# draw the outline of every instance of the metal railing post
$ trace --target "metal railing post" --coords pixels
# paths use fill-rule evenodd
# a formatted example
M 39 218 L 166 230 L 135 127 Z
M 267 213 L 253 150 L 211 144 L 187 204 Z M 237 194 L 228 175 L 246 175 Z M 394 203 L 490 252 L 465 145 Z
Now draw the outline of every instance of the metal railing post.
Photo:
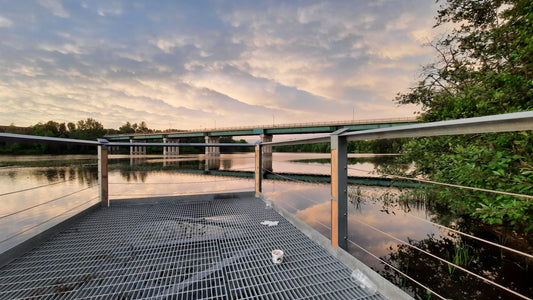
M 347 139 L 338 135 L 346 130 L 339 130 L 331 134 L 331 243 L 334 248 L 340 247 L 341 248 L 347 250 L 347 241 L 348 237 L 347 226 Z
M 102 206 L 109 207 L 108 188 L 108 146 L 104 144 L 100 144 L 98 147 L 98 172 L 99 190 L 99 194 L 100 202 Z
M 262 179 L 263 175 L 262 162 L 262 147 L 261 143 L 257 143 L 255 146 L 255 197 L 259 197 L 262 192 Z

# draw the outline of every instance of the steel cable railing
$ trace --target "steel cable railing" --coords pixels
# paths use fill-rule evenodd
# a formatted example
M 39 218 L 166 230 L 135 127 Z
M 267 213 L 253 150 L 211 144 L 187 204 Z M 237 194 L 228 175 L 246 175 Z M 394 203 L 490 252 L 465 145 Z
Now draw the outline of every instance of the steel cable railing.
M 148 183 L 144 182 L 140 184 L 147 185 L 170 185 L 191 184 L 212 183 L 220 183 L 220 182 L 245 180 L 247 179 L 239 178 L 235 178 L 233 179 L 216 180 L 210 181 L 206 181 L 186 182 L 152 182 Z M 141 183 L 135 182 L 118 182 L 114 183 L 110 182 L 109 185 L 138 185 Z
M 0 216 L 0 220 L 1 219 L 14 215 L 18 214 L 22 212 L 30 210 L 34 208 L 48 204 L 59 200 L 67 197 L 81 192 L 92 188 L 99 185 L 92 185 L 90 186 L 85 188 L 68 194 L 52 199 L 48 201 L 44 202 L 28 207 L 24 209 L 18 210 L 18 211 L 3 215 Z
M 354 220 L 357 222 L 379 232 L 397 241 L 438 260 L 441 262 L 458 269 L 476 278 L 523 299 L 531 299 L 509 288 L 508 288 L 489 279 L 475 273 L 456 264 L 452 263 L 433 254 L 408 243 L 392 235 L 378 229 L 373 226 L 357 220 Z M 473 236 L 421 218 L 407 214 L 409 216 L 439 227 L 483 242 L 530 258 L 533 257 L 532 255 L 495 243 Z M 350 243 L 359 248 L 371 256 L 377 259 L 393 269 L 400 274 L 428 291 L 433 295 L 441 299 L 445 299 L 445 298 L 408 275 L 389 264 L 367 250 L 350 240 L 349 241 Z M 279 174 L 270 170 L 266 169 L 265 172 L 272 174 L 289 181 L 300 183 L 309 183 L 309 181 L 303 181 Z M 317 204 L 317 202 L 302 194 L 296 193 L 298 197 L 305 199 Z M 388 176 L 388 178 L 396 179 L 407 179 L 412 180 L 412 178 L 397 176 Z M 351 167 L 347 167 L 347 169 L 370 173 L 369 171 Z M 316 220 L 318 225 L 320 225 L 328 229 L 332 228 Z M 492 192 L 509 195 L 510 193 L 486 190 Z M 292 207 L 297 210 L 297 208 L 287 203 L 283 203 Z M 458 187 L 470 189 L 469 187 L 455 186 Z M 430 181 L 424 180 L 423 182 L 434 183 Z M 527 195 L 521 195 L 526 197 L 530 197 Z M 477 190 L 481 189 L 471 188 Z
M 533 258 L 532 254 L 527 253 L 493 242 L 453 229 L 427 220 L 410 214 L 406 214 L 407 216 L 441 228 L 472 239 L 506 250 L 529 258 Z M 418 181 L 418 179 L 413 179 L 413 178 L 384 174 L 387 176 L 392 177 L 390 178 L 406 179 Z M 436 182 L 425 180 L 421 182 L 436 184 Z M 470 189 L 472 188 L 463 186 L 455 186 L 459 188 Z M 500 192 L 496 191 L 486 190 L 485 191 L 499 194 Z M 364 171 L 359 169 L 349 167 L 347 168 L 356 170 L 360 171 Z M 524 196 L 530 196 L 528 195 L 521 195 Z
M 350 240 L 348 240 L 351 244 L 365 252 L 371 256 L 389 267 L 401 275 L 410 280 L 424 289 L 428 291 L 433 295 L 440 299 L 447 299 L 437 293 L 400 270 L 375 255 L 369 251 Z M 264 171 L 275 175 L 288 181 L 299 183 L 304 183 L 308 184 L 311 182 L 307 181 L 297 180 L 269 170 Z M 293 194 L 303 199 L 307 200 L 316 204 L 322 204 L 298 192 L 293 193 Z M 330 231 L 332 227 L 324 224 L 315 218 L 313 221 L 314 222 Z M 294 206 L 288 201 L 283 203 L 283 205 L 287 205 L 297 211 L 300 210 Z
M 96 196 L 85 202 L 81 203 L 81 204 L 74 207 L 55 216 L 35 225 L 9 237 L 2 240 L 0 240 L 0 244 L 4 243 L 27 232 L 40 226 L 60 217 L 81 207 L 93 201 L 99 197 L 97 196 Z
M 329 230 L 331 230 L 331 227 L 323 223 L 316 219 L 313 221 L 320 225 Z M 308 200 L 317 204 L 321 204 L 307 197 L 300 193 L 297 193 L 297 195 L 306 200 Z M 296 211 L 299 211 L 300 209 L 296 207 L 289 202 L 283 202 L 283 204 L 292 208 Z
M 267 172 L 275 175 L 285 179 L 289 181 L 308 184 L 313 182 L 305 181 L 303 181 L 287 177 L 269 170 L 264 170 Z M 305 200 L 307 200 L 315 204 L 323 204 L 315 200 L 308 197 L 301 193 L 298 192 L 294 193 L 299 197 Z M 331 226 L 326 225 L 319 221 L 320 220 L 315 219 L 314 222 L 315 222 L 329 230 L 331 230 Z M 291 205 L 287 202 L 283 203 L 286 204 L 290 206 L 296 210 L 296 211 L 301 210 Z
M 408 247 L 412 248 L 433 258 L 448 265 L 460 270 L 485 282 L 513 294 L 514 295 L 523 299 L 532 300 L 532 299 L 528 297 L 510 289 L 499 284 L 489 279 L 475 273 L 454 263 L 448 261 L 418 247 L 402 240 L 389 233 L 383 231 L 371 225 L 356 219 L 353 220 L 358 223 L 368 227 Z
M 528 253 L 523 252 L 506 246 L 490 241 L 471 235 L 451 228 L 438 224 L 422 218 L 418 217 L 414 215 L 406 214 L 410 217 L 421 221 L 438 227 L 452 232 L 472 239 L 500 248 L 529 258 L 533 259 L 533 255 Z
M 37 189 L 54 185 L 71 181 L 78 179 L 76 178 L 72 178 L 72 179 L 56 182 L 44 185 L 38 186 L 20 190 L 9 192 L 4 193 L 0 194 L 0 196 L 4 196 L 28 191 Z
M 287 180 L 290 181 L 301 183 L 312 183 L 309 181 L 305 181 L 292 178 L 289 177 L 281 174 L 270 171 L 265 169 L 265 172 L 275 175 L 279 177 Z
M 457 268 L 472 276 L 496 287 L 506 291 L 524 299 L 532 299 L 525 296 L 499 284 L 495 282 L 490 280 L 459 266 L 437 256 L 431 253 L 427 252 L 396 237 L 390 234 L 384 232 L 378 229 L 373 226 L 363 222 L 359 220 L 355 220 L 355 221 L 383 234 L 398 241 L 414 249 L 430 256 L 455 268 Z M 406 213 L 405 215 L 409 217 L 457 234 L 479 241 L 498 248 L 503 249 L 528 258 L 533 258 L 533 255 L 490 241 L 453 229 L 430 221 L 423 218 L 418 217 L 414 215 Z M 355 169 L 360 171 L 364 171 L 359 169 L 348 167 L 351 169 Z
M 351 240 L 348 239 L 348 242 L 377 260 L 389 267 L 399 274 L 410 280 L 419 286 L 430 292 L 433 295 L 437 296 L 439 299 L 446 300 L 446 298 L 442 296 L 437 293 L 416 280 L 400 270 L 382 259 L 377 256 L 361 246 L 357 244 Z
M 473 187 L 464 186 L 453 184 L 444 183 L 421 179 L 409 177 L 400 176 L 396 175 L 389 175 L 391 179 L 399 179 L 410 180 L 425 183 L 443 186 L 471 190 L 497 194 L 518 197 L 530 199 L 533 199 L 533 196 L 531 195 L 520 194 L 508 192 L 493 190 L 486 189 Z

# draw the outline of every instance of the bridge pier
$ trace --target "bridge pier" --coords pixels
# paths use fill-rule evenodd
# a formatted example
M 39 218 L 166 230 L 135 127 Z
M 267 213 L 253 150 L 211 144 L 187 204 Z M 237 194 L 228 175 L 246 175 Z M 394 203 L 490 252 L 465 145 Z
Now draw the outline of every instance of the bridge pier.
M 146 155 L 146 147 L 144 146 L 130 146 L 130 155 Z M 130 139 L 130 143 L 136 142 L 139 143 L 147 142 L 145 141 L 135 141 L 132 139 Z
M 163 148 L 163 155 L 179 155 L 179 146 L 166 146 L 164 147 Z M 180 141 L 179 139 L 175 139 L 163 138 L 163 143 L 168 143 L 170 144 L 175 143 L 179 143 Z
M 220 147 L 205 147 L 205 153 L 206 155 L 215 154 L 220 154 Z M 212 144 L 219 143 L 220 141 L 220 137 L 208 136 L 206 136 L 205 139 L 205 143 Z
M 118 146 L 108 146 L 108 152 L 109 154 L 120 153 L 120 147 Z

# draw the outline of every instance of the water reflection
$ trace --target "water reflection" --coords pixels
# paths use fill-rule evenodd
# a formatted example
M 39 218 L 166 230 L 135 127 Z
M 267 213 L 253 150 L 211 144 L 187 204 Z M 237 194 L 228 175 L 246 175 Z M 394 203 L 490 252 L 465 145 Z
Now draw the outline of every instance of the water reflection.
M 98 183 L 97 166 L 86 167 L 84 166 L 78 166 L 76 167 L 65 167 L 43 168 L 34 168 L 32 176 L 36 178 L 45 178 L 50 183 L 61 181 L 66 181 L 77 180 L 80 185 L 90 185 Z
M 205 169 L 206 171 L 213 170 L 219 170 L 221 165 L 220 153 L 212 153 L 205 155 Z M 223 161 L 227 166 L 231 167 L 231 162 L 227 160 Z

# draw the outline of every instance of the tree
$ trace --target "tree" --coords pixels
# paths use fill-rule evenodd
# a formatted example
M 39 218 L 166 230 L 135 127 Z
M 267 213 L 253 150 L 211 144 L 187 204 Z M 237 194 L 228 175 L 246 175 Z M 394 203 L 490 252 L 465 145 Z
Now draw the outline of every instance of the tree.
M 76 130 L 76 125 L 72 122 L 68 122 L 67 125 L 68 130 L 71 134 L 72 133 Z
M 436 26 L 454 25 L 451 33 L 430 44 L 439 59 L 423 68 L 423 79 L 408 92 L 397 96 L 396 101 L 401 104 L 419 104 L 422 109 L 418 118 L 424 122 L 472 117 L 528 110 L 533 109 L 533 3 L 529 0 L 448 0 L 438 11 Z M 529 132 L 415 139 L 405 144 L 402 149 L 404 162 L 416 161 L 416 169 L 413 175 L 424 175 L 436 181 L 483 188 L 527 194 L 533 194 L 533 158 L 531 152 L 533 145 L 533 135 Z M 495 196 L 490 194 L 461 192 L 455 189 L 442 191 L 450 208 L 458 212 L 484 218 L 490 223 L 507 223 L 528 230 L 533 229 L 533 203 L 522 198 Z
M 72 138 L 91 140 L 101 137 L 105 134 L 104 126 L 99 122 L 92 118 L 88 118 L 85 120 L 79 120 L 76 127 L 77 127 L 75 131 L 71 133 Z
M 67 127 L 65 122 L 61 123 L 60 123 L 58 127 L 58 131 L 59 137 L 66 137 L 68 136 L 68 132 Z
M 49 122 L 42 124 L 44 123 L 40 122 L 32 126 L 32 133 L 33 135 L 44 136 L 55 137 L 62 136 L 66 131 L 65 123 L 60 123 L 53 121 L 47 121 Z
M 138 133 L 146 133 L 150 132 L 150 128 L 149 130 L 145 121 L 141 121 L 138 125 L 136 131 Z
M 128 121 L 123 125 L 119 127 L 119 133 L 123 134 L 134 133 L 135 131 L 135 130 L 132 126 L 130 122 Z

